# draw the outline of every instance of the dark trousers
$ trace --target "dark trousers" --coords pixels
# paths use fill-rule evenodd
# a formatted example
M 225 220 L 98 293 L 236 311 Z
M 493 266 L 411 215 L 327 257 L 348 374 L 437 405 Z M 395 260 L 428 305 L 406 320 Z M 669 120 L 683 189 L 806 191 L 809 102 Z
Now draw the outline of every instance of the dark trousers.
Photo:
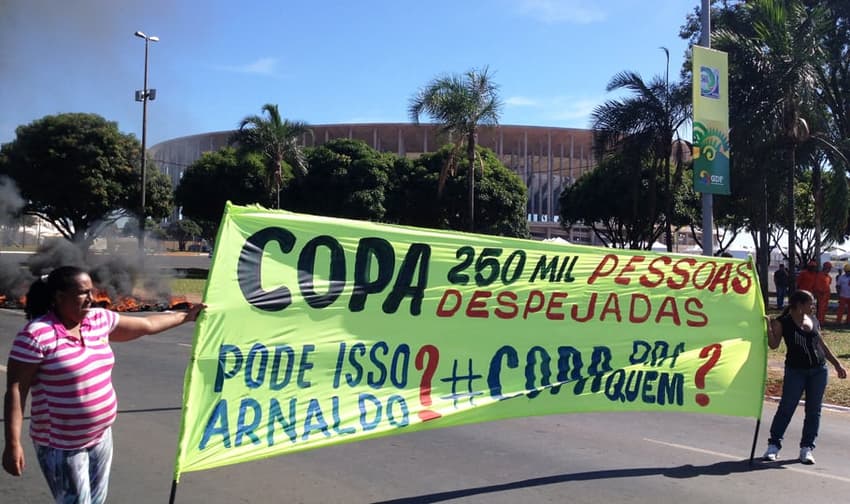
M 828 377 L 827 367 L 825 365 L 820 367 L 805 369 L 791 368 L 786 366 L 785 370 L 782 395 L 778 408 L 771 425 L 769 443 L 781 447 L 781 442 L 800 399 L 805 391 L 805 415 L 800 447 L 815 447 L 815 440 L 818 434 L 823 399 Z
M 777 308 L 782 309 L 784 305 L 785 298 L 787 294 L 787 286 L 776 286 L 776 302 Z

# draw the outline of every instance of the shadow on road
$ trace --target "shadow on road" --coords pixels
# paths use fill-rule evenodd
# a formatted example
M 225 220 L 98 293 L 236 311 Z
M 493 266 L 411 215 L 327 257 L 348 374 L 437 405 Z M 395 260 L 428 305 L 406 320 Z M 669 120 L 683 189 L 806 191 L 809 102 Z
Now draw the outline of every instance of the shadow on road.
M 472 496 L 575 481 L 583 481 L 603 479 L 639 477 L 660 475 L 672 478 L 682 479 L 703 476 L 721 476 L 730 474 L 781 468 L 785 465 L 798 464 L 798 460 L 786 460 L 769 463 L 756 461 L 751 465 L 749 459 L 738 461 L 726 461 L 702 466 L 686 465 L 675 467 L 660 467 L 606 470 L 548 476 L 517 481 L 494 485 L 415 496 L 376 502 L 372 504 L 419 504 L 432 503 Z

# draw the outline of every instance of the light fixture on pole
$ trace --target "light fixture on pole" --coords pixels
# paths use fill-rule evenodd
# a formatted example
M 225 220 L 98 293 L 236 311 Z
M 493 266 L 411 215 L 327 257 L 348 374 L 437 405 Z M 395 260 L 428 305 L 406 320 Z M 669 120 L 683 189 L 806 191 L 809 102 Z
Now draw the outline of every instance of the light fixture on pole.
M 141 205 L 139 213 L 139 233 L 138 237 L 140 254 L 144 255 L 144 234 L 146 219 L 145 211 L 146 201 L 146 133 L 147 111 L 147 101 L 156 99 L 156 89 L 148 89 L 148 64 L 149 42 L 158 42 L 159 38 L 155 36 L 149 36 L 138 30 L 134 35 L 145 40 L 144 75 L 143 90 L 136 90 L 135 97 L 136 101 L 141 101 L 143 105 L 141 152 Z

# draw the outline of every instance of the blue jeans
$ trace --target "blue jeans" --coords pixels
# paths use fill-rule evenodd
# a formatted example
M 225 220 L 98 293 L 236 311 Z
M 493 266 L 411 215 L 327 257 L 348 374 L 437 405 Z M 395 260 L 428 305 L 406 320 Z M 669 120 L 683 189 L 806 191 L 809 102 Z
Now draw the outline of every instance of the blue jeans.
M 781 447 L 781 441 L 802 395 L 805 391 L 805 415 L 800 447 L 815 447 L 815 440 L 818 434 L 823 399 L 828 377 L 827 366 L 818 367 L 809 369 L 785 368 L 782 396 L 778 408 L 771 425 L 769 443 Z
M 57 504 L 102 504 L 106 502 L 113 450 L 111 428 L 104 432 L 100 442 L 90 447 L 77 450 L 64 450 L 36 444 L 35 448 L 38 461 L 53 496 Z
M 777 308 L 782 309 L 784 306 L 784 302 L 787 292 L 787 287 L 782 287 L 776 286 L 776 302 Z

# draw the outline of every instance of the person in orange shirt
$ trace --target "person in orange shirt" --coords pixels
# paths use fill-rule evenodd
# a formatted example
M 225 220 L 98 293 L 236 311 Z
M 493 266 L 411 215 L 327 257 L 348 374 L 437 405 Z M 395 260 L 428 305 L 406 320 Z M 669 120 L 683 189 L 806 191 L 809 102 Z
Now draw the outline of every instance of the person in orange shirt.
M 832 264 L 828 261 L 823 264 L 822 271 L 818 272 L 815 277 L 815 282 L 813 294 L 817 300 L 817 319 L 822 326 L 825 322 L 825 317 L 829 305 L 831 290 L 832 279 L 830 275 Z
M 804 290 L 814 294 L 815 286 L 815 280 L 817 276 L 817 262 L 811 259 L 807 264 L 806 268 L 797 275 L 795 287 L 793 288 L 789 288 L 789 290 Z

